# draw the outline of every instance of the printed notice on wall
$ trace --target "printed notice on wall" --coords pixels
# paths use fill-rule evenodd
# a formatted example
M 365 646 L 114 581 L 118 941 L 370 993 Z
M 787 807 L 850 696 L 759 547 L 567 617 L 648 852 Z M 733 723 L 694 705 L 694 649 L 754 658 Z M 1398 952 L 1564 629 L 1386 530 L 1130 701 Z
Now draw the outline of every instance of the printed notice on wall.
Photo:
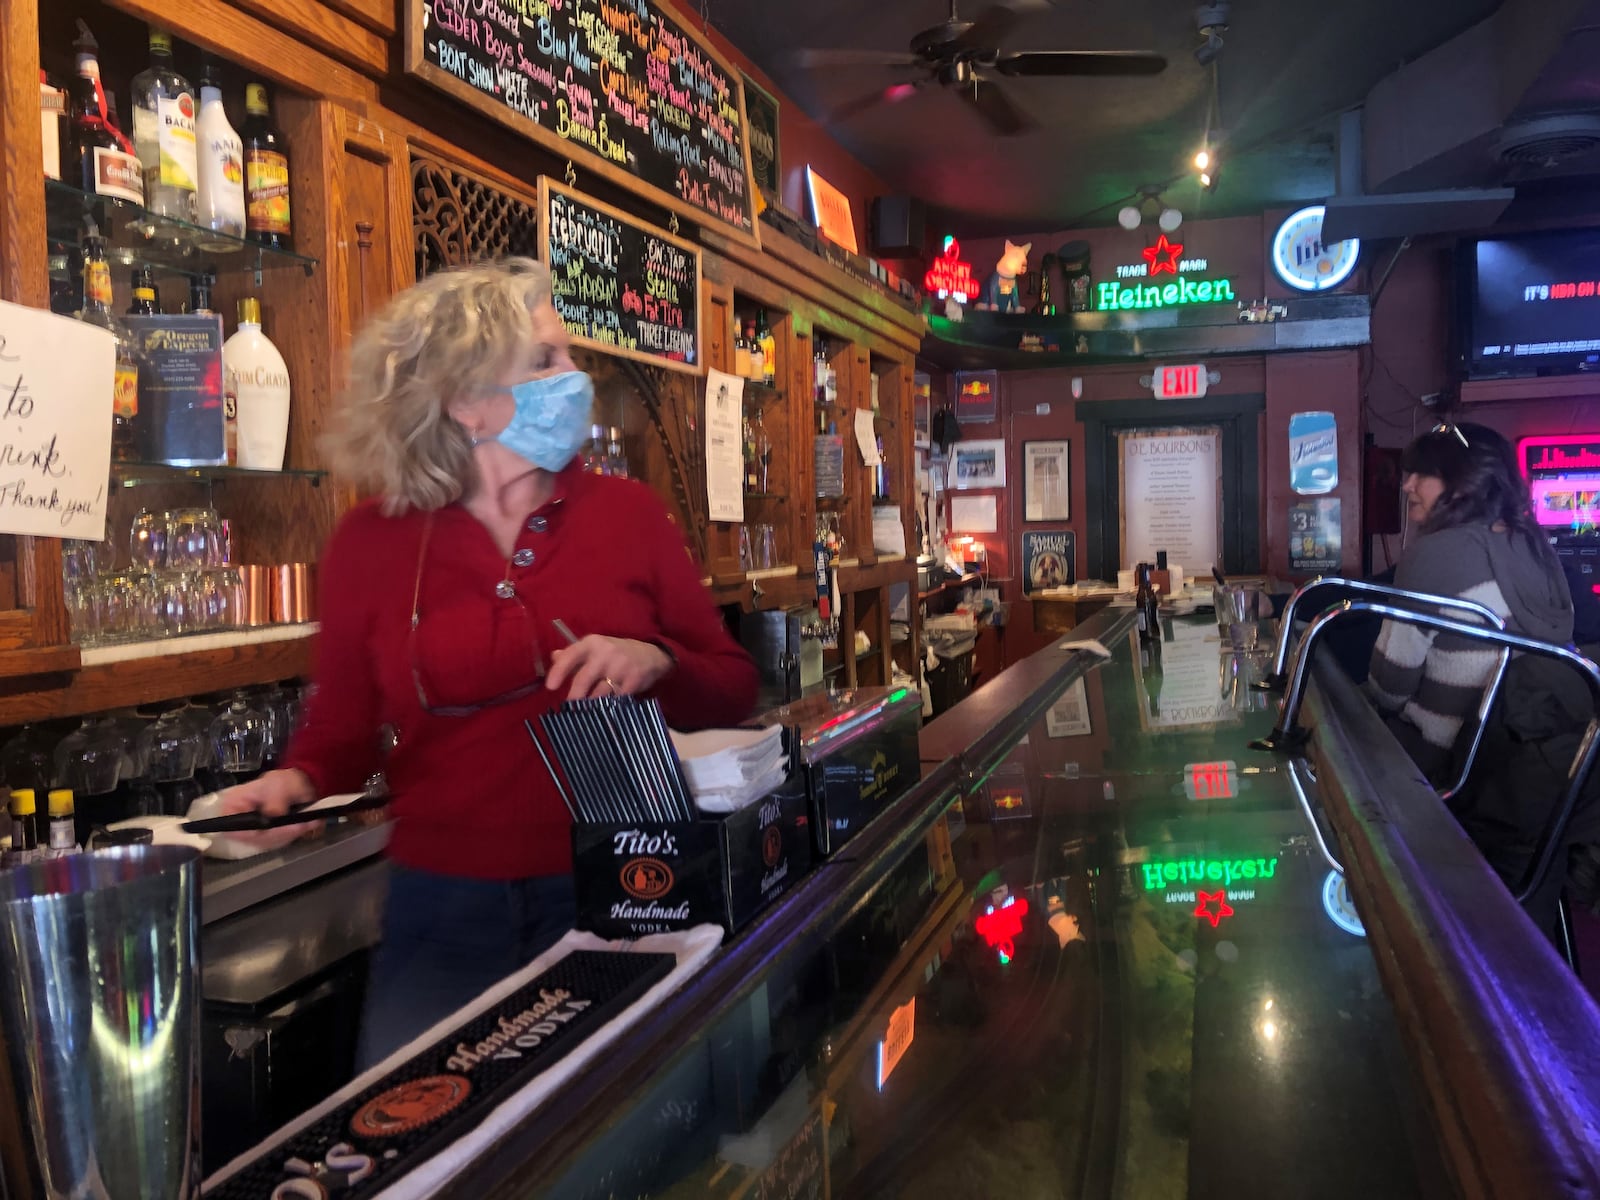
M 40 310 L 0 301 L 0 481 L 0 532 L 100 541 L 104 539 L 111 446 L 111 403 L 115 366 L 114 342 L 108 331 Z
M 743 404 L 744 379 L 712 369 L 707 376 L 704 430 L 708 519 L 714 521 L 742 522 L 744 518 Z
M 1129 570 L 1141 562 L 1155 563 L 1158 551 L 1166 550 L 1169 564 L 1182 566 L 1189 577 L 1204 576 L 1220 561 L 1221 489 L 1220 477 L 1221 430 L 1215 426 L 1192 429 L 1172 429 L 1120 434 L 1121 522 L 1121 566 Z

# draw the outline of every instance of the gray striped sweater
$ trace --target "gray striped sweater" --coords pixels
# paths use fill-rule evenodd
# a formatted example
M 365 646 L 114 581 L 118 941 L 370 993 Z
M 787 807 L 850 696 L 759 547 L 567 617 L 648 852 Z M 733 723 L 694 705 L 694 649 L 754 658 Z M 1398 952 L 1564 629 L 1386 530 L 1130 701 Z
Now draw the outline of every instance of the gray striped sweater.
M 1471 524 L 1426 535 L 1408 547 L 1396 570 L 1395 583 L 1400 588 L 1476 601 L 1503 617 L 1509 631 L 1542 640 L 1568 644 L 1573 633 L 1573 610 L 1569 591 L 1557 561 L 1547 545 L 1531 545 L 1526 537 Z M 1440 634 L 1396 622 L 1385 622 L 1374 650 L 1368 684 L 1369 693 L 1424 773 L 1433 777 L 1448 768 L 1456 741 L 1466 721 L 1473 716 L 1499 656 L 1493 647 L 1456 635 Z M 1461 612 L 1448 614 L 1475 623 L 1473 615 Z

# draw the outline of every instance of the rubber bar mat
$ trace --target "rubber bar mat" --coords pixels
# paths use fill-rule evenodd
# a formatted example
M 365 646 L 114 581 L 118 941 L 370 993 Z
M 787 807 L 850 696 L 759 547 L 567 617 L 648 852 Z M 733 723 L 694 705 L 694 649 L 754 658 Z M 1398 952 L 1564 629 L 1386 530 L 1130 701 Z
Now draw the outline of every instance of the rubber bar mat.
M 280 1144 L 207 1193 L 207 1200 L 268 1200 L 272 1198 L 360 1200 L 388 1186 L 476 1126 L 498 1103 L 569 1053 L 668 974 L 675 964 L 674 955 L 577 950 L 476 1018 L 459 1027 L 311 1125 Z

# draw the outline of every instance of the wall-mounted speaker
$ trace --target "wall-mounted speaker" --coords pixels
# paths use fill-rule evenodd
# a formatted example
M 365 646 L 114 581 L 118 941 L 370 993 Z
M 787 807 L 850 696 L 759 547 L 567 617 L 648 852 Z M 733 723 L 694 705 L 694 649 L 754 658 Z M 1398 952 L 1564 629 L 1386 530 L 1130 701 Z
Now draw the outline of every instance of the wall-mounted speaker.
M 921 200 L 900 194 L 875 198 L 872 203 L 870 225 L 871 252 L 878 256 L 892 258 L 922 257 L 926 248 L 926 210 Z

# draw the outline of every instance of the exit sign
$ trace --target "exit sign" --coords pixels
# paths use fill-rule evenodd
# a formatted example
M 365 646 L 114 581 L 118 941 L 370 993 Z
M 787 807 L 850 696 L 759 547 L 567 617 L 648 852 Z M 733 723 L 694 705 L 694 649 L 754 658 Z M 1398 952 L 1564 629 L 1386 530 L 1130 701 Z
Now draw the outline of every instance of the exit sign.
M 1185 365 L 1157 368 L 1150 379 L 1154 397 L 1160 399 L 1182 399 L 1203 397 L 1207 392 L 1208 372 L 1204 364 Z

